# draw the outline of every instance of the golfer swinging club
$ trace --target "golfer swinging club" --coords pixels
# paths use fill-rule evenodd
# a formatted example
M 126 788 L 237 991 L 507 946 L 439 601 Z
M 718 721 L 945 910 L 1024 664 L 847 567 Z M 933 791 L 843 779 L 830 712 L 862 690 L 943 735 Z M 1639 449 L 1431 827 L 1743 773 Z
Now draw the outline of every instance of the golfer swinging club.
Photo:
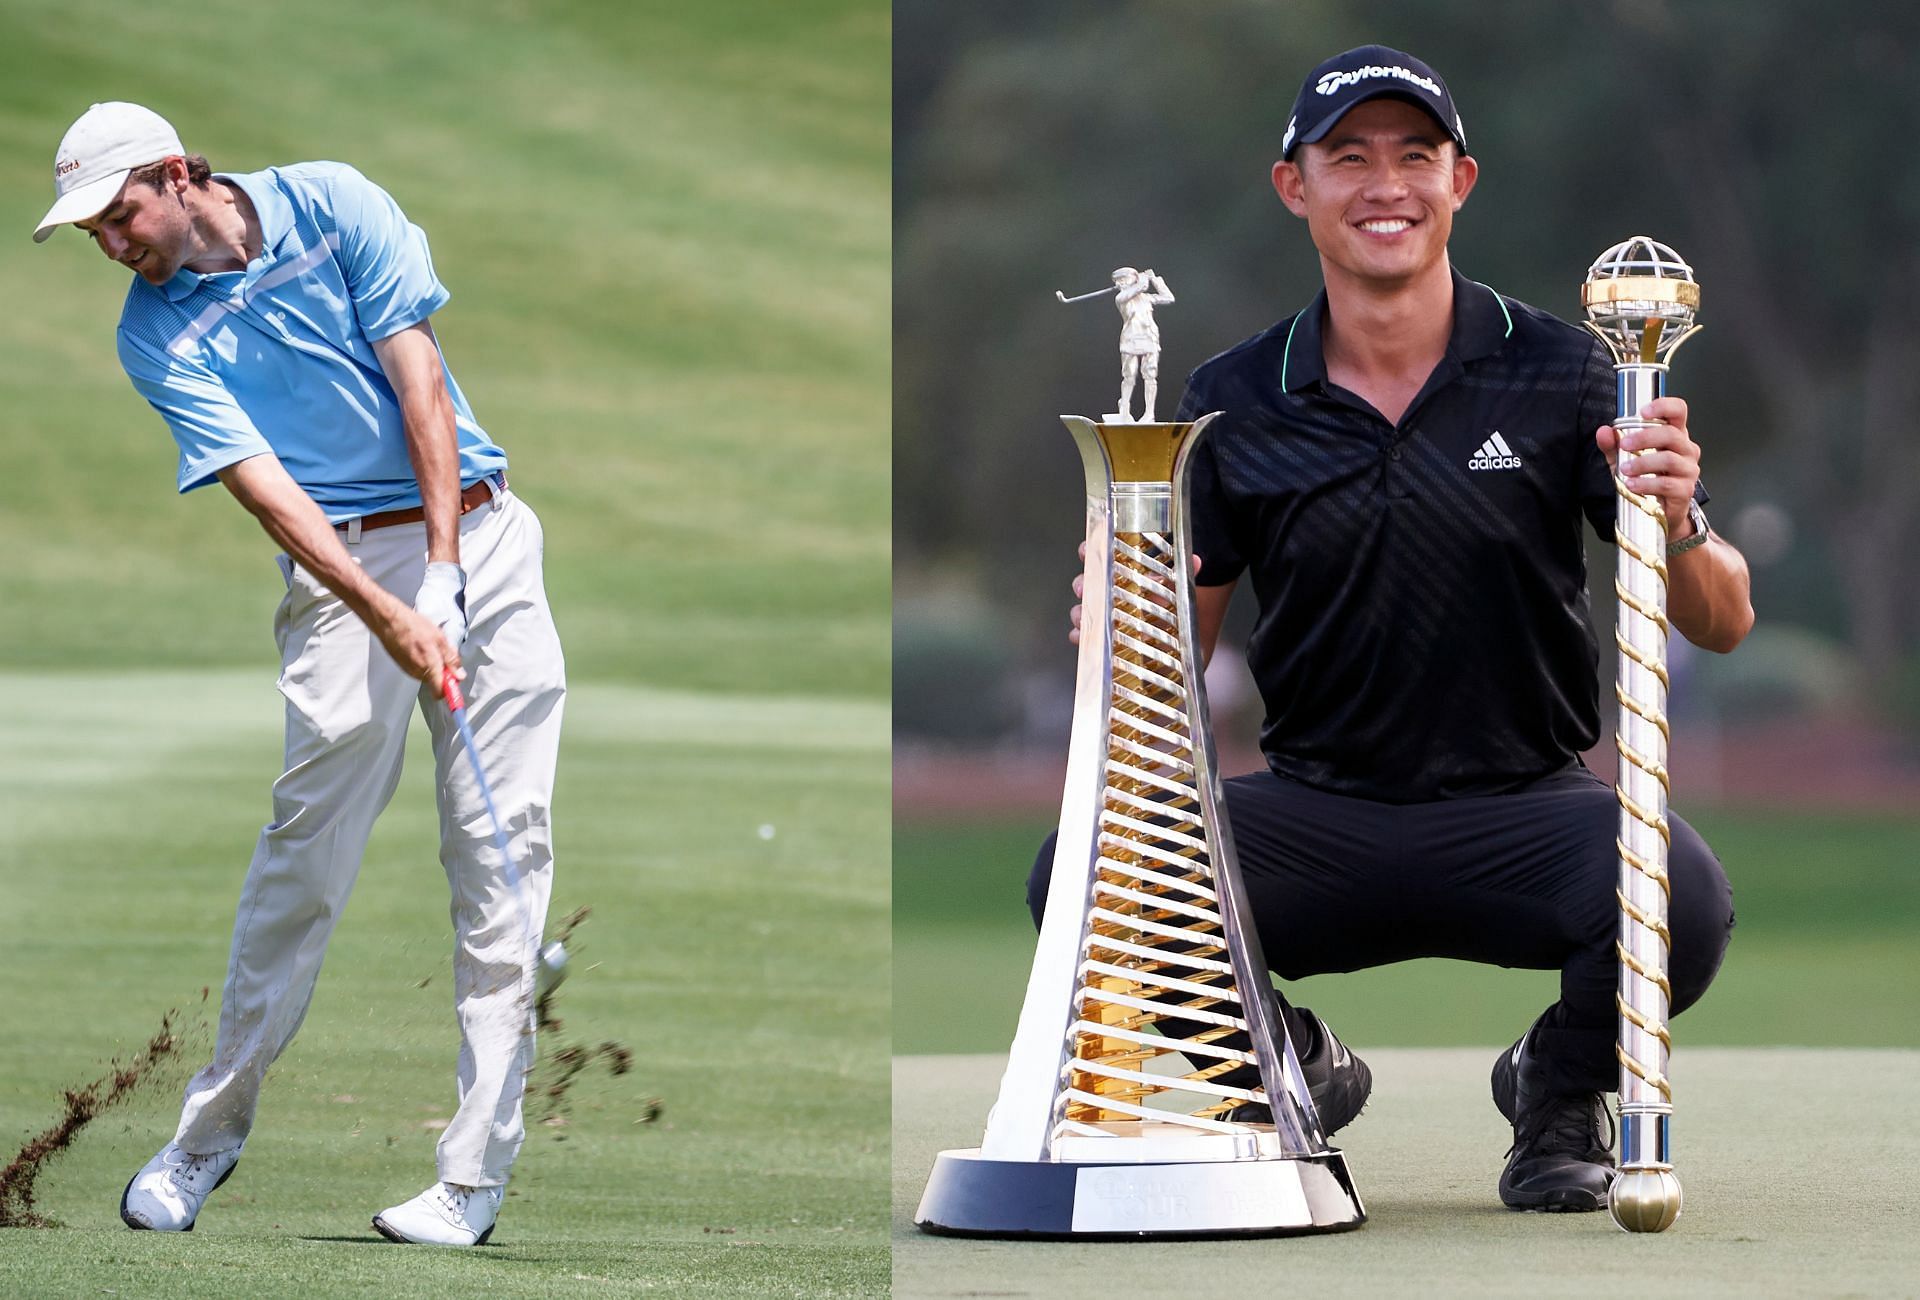
M 1113 272 L 1117 307 L 1123 319 L 1120 347 L 1122 366 L 1121 394 L 1117 409 L 1119 422 L 1132 422 L 1130 411 L 1136 377 L 1143 381 L 1143 410 L 1139 423 L 1153 423 L 1156 400 L 1160 336 L 1153 312 L 1154 306 L 1171 304 L 1176 300 L 1164 279 L 1152 271 L 1121 267 Z
M 72 125 L 55 155 L 56 201 L 33 234 L 38 242 L 66 223 L 88 234 L 108 258 L 134 272 L 116 338 L 129 379 L 167 423 L 179 447 L 178 491 L 221 483 L 276 541 L 285 594 L 275 621 L 285 705 L 285 764 L 240 895 L 213 1059 L 189 1082 L 176 1135 L 126 1186 L 120 1214 L 133 1229 L 189 1231 L 210 1193 L 231 1177 L 253 1122 L 263 1077 L 303 1021 L 329 936 L 351 889 L 373 821 L 396 789 L 411 710 L 420 708 L 434 737 L 443 865 L 452 893 L 458 1108 L 439 1143 L 436 1183 L 372 1220 L 390 1240 L 466 1247 L 488 1240 L 523 1133 L 521 1100 L 534 1049 L 525 1006 L 551 885 L 549 808 L 565 688 L 561 650 L 543 591 L 540 522 L 506 485 L 507 457 L 479 425 L 444 361 L 428 318 L 449 299 L 431 264 L 426 237 L 387 193 L 349 166 L 321 161 L 240 174 L 214 173 L 156 113 L 130 103 L 99 103 Z M 467 681 L 472 730 L 484 754 L 522 882 L 517 892 L 440 688 L 445 672 Z

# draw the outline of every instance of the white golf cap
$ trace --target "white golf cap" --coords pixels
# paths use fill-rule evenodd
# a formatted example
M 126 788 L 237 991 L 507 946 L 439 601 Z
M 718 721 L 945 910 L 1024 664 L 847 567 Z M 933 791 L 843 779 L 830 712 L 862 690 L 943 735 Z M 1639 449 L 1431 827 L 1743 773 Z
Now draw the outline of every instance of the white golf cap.
M 56 201 L 33 233 L 34 242 L 42 242 L 60 225 L 88 219 L 102 211 L 116 196 L 131 170 L 185 152 L 173 127 L 163 117 L 141 106 L 124 102 L 96 103 L 69 128 L 58 148 L 55 164 Z

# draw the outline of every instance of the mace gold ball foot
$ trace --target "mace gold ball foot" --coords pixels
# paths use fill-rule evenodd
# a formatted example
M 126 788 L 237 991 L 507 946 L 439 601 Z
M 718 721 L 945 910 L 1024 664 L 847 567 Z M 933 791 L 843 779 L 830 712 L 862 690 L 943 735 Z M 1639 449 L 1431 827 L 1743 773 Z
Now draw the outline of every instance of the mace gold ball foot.
M 1626 1232 L 1653 1233 L 1664 1231 L 1676 1221 L 1682 1208 L 1682 1189 L 1676 1176 L 1669 1170 L 1625 1170 L 1614 1179 L 1609 1192 L 1609 1209 L 1616 1224 Z

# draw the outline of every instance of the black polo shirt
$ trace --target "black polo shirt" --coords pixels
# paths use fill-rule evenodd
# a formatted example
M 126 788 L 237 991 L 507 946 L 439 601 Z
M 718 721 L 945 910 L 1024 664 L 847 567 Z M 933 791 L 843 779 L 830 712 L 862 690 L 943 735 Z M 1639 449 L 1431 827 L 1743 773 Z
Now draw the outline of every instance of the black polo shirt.
M 1615 377 L 1605 349 L 1586 332 L 1454 273 L 1454 321 L 1446 354 L 1395 427 L 1361 398 L 1327 381 L 1322 342 L 1325 293 L 1304 311 L 1203 364 L 1191 376 L 1178 418 L 1222 411 L 1195 451 L 1191 477 L 1193 538 L 1203 585 L 1223 585 L 1249 569 L 1260 610 L 1247 655 L 1266 708 L 1261 745 L 1274 773 L 1323 790 L 1397 803 L 1503 792 L 1569 767 L 1599 736 L 1597 649 L 1587 593 L 1581 518 L 1611 540 L 1616 497 L 1593 431 L 1615 416 Z

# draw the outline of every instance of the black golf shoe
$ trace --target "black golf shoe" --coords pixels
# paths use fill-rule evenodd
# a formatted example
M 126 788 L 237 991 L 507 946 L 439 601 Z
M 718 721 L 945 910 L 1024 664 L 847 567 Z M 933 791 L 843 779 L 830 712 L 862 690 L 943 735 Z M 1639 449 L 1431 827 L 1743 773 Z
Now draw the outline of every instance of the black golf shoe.
M 1497 1188 L 1503 1204 L 1515 1210 L 1590 1211 L 1605 1208 L 1615 1169 L 1611 1113 L 1600 1093 L 1552 1094 L 1544 1090 L 1524 1037 L 1495 1061 L 1491 1078 L 1493 1099 L 1500 1112 L 1513 1125 L 1514 1139 Z
M 1306 1008 L 1289 1008 L 1289 1028 L 1309 1093 L 1325 1134 L 1329 1136 L 1354 1120 L 1362 1111 L 1371 1093 L 1371 1072 L 1367 1065 L 1340 1042 L 1323 1020 Z M 1264 1104 L 1245 1104 L 1226 1115 L 1229 1120 L 1248 1123 L 1272 1123 L 1271 1110 Z

